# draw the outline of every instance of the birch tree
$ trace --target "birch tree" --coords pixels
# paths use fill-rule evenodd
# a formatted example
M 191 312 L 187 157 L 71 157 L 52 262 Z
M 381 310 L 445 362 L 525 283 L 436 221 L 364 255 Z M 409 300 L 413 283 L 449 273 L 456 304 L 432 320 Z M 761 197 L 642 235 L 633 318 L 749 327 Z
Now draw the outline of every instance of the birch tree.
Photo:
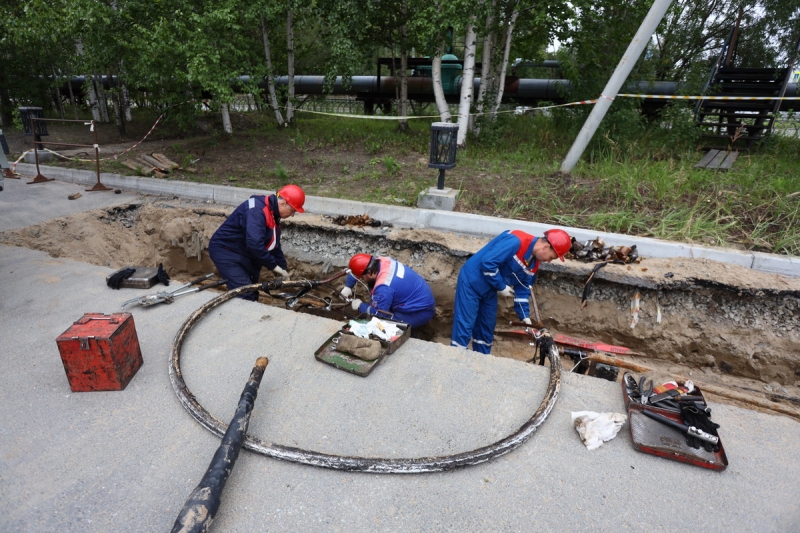
M 473 84 L 475 65 L 475 59 L 477 42 L 477 38 L 474 26 L 474 19 L 472 16 L 467 24 L 466 30 L 463 71 L 460 94 L 459 107 L 457 145 L 461 147 L 465 146 L 473 94 Z

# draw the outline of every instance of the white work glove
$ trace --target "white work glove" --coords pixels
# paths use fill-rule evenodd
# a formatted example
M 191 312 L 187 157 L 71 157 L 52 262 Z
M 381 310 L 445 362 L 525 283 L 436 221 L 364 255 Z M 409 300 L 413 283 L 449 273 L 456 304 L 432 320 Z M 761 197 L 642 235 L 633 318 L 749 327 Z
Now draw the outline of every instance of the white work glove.
M 341 291 L 340 293 L 341 295 L 344 299 L 348 299 L 352 296 L 353 292 L 352 288 L 348 287 L 345 286 Z
M 508 285 L 506 285 L 506 286 L 503 290 L 498 293 L 500 296 L 509 297 L 513 297 L 514 295 L 514 291 L 512 286 Z
M 279 266 L 277 266 L 272 269 L 272 272 L 279 276 L 288 280 L 289 276 L 289 272 Z
M 523 319 L 522 322 L 529 326 L 532 325 L 532 322 L 530 318 L 528 317 L 527 317 Z
M 352 300 L 351 305 L 352 309 L 357 312 L 359 311 L 359 306 L 363 303 L 361 299 L 355 298 L 357 299 Z

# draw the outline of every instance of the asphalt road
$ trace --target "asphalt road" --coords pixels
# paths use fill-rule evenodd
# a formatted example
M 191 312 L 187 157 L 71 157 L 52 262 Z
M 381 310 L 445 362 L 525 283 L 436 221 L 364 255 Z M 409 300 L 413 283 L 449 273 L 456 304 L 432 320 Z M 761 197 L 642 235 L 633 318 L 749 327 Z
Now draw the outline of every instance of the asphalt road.
M 790 419 L 712 403 L 730 465 L 725 472 L 714 472 L 635 451 L 626 425 L 617 437 L 591 453 L 582 444 L 570 421 L 571 411 L 623 412 L 619 384 L 565 373 L 558 402 L 543 426 L 519 449 L 488 463 L 444 473 L 413 475 L 352 474 L 279 461 L 243 451 L 226 486 L 223 503 L 211 532 L 542 531 L 622 531 L 787 532 L 800 530 L 800 462 L 796 461 L 800 424 Z M 0 447 L 0 532 L 43 532 L 169 531 L 186 499 L 204 473 L 219 442 L 183 409 L 169 383 L 168 368 L 173 336 L 191 312 L 214 295 L 204 292 L 181 297 L 171 304 L 132 309 L 145 364 L 124 391 L 71 393 L 55 339 L 86 312 L 117 313 L 123 300 L 159 289 L 112 291 L 104 283 L 108 268 L 57 258 L 29 249 L 0 246 Z M 182 368 L 188 387 L 215 417 L 229 421 L 256 357 L 270 358 L 251 420 L 250 433 L 271 442 L 342 455 L 413 457 L 456 453 L 486 445 L 514 431 L 532 415 L 547 385 L 547 369 L 519 362 L 476 354 L 412 339 L 364 379 L 316 362 L 312 353 L 341 325 L 334 321 L 238 300 L 215 309 L 194 328 L 184 348 Z M 89 193 L 70 203 L 65 196 L 84 188 L 56 182 L 34 185 L 6 179 L 6 190 L 0 193 L 0 230 L 19 227 L 73 211 L 131 201 L 129 194 Z

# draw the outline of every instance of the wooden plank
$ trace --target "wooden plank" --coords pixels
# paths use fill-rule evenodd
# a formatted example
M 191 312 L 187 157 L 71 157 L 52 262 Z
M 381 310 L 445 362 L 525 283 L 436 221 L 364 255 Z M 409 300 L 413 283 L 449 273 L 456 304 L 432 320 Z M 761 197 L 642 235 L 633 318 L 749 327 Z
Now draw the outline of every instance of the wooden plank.
M 145 165 L 137 160 L 123 160 L 122 164 L 134 171 L 143 175 L 148 176 L 152 175 L 153 171 L 151 165 Z
M 150 156 L 146 155 L 141 155 L 140 158 L 144 161 L 149 163 L 158 170 L 164 172 L 169 172 L 170 169 L 169 166 L 165 165 L 156 159 Z
M 728 153 L 724 160 L 719 167 L 720 170 L 728 170 L 731 168 L 738 157 L 739 151 L 732 151 Z
M 712 149 L 708 151 L 705 155 L 695 166 L 695 168 L 706 168 L 708 164 L 720 151 Z
M 720 150 L 713 158 L 709 163 L 706 168 L 711 169 L 718 169 L 720 165 L 724 160 L 728 153 L 729 152 Z
M 164 155 L 157 153 L 153 153 L 151 156 L 163 164 L 173 169 L 180 168 L 180 165 L 171 160 Z

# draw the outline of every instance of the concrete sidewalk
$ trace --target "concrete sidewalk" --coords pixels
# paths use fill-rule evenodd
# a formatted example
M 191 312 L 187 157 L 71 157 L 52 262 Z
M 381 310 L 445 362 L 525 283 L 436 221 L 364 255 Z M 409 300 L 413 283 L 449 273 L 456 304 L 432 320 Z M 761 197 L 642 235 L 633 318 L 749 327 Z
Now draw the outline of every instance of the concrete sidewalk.
M 447 473 L 416 475 L 375 475 L 338 472 L 273 460 L 244 451 L 234 467 L 213 532 L 533 531 L 674 531 L 676 527 L 708 532 L 783 532 L 800 530 L 800 464 L 795 460 L 800 424 L 790 419 L 712 403 L 731 466 L 722 474 L 634 451 L 626 425 L 618 436 L 593 453 L 586 450 L 569 421 L 571 410 L 623 411 L 619 384 L 565 373 L 560 398 L 545 424 L 522 447 L 492 462 Z M 117 312 L 122 301 L 155 290 L 110 290 L 103 279 L 112 269 L 47 256 L 37 251 L 0 245 L 0 334 L 0 507 L 0 532 L 168 532 L 189 494 L 204 473 L 219 442 L 183 409 L 169 384 L 168 365 L 173 336 L 191 312 L 214 295 L 207 292 L 189 294 L 168 305 L 132 309 L 145 363 L 124 392 L 71 393 L 54 340 L 85 312 Z M 256 357 L 270 358 L 251 421 L 250 433 L 272 442 L 343 455 L 413 457 L 456 453 L 486 445 L 517 429 L 536 409 L 547 384 L 547 369 L 515 361 L 476 354 L 412 339 L 364 379 L 316 362 L 312 352 L 340 326 L 339 322 L 237 300 L 217 308 L 194 328 L 184 348 L 182 369 L 187 386 L 216 418 L 229 421 Z M 0 213 L 0 228 L 15 227 L 11 220 L 35 211 L 32 204 L 56 205 L 65 191 L 45 184 L 34 198 L 25 197 L 20 187 L 7 188 Z
M 331 216 L 367 214 L 376 219 L 404 227 L 426 228 L 491 238 L 505 230 L 519 229 L 539 236 L 552 225 L 462 213 L 358 202 L 333 198 L 308 196 L 305 206 L 306 212 Z M 637 246 L 640 256 L 655 258 L 681 257 L 702 258 L 743 266 L 755 270 L 791 276 L 800 276 L 800 257 L 745 251 L 595 231 L 578 228 L 563 227 L 570 235 L 582 242 L 600 237 L 607 243 L 617 246 Z M 169 180 L 102 173 L 101 180 L 107 186 L 138 193 L 173 195 L 195 200 L 236 206 L 253 194 L 264 194 L 261 190 Z M 41 167 L 44 175 L 60 180 L 93 186 L 97 179 L 95 172 L 57 167 Z M 17 171 L 35 176 L 35 165 L 18 164 Z

